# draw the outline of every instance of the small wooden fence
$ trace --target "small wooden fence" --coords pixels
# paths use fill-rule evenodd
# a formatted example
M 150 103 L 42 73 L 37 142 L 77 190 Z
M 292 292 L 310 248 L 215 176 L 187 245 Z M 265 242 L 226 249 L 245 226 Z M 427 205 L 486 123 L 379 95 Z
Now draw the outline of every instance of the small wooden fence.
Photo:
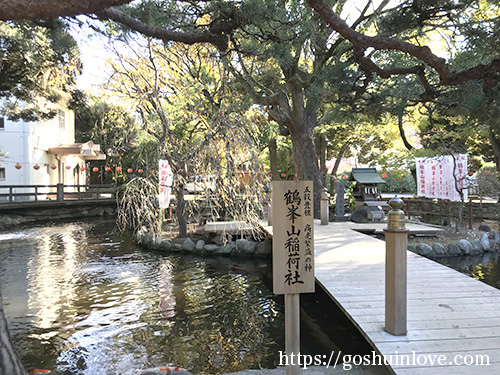
M 426 221 L 433 217 L 435 224 L 446 225 L 450 225 L 458 219 L 458 215 L 459 207 L 462 203 L 445 200 L 418 198 L 404 198 L 405 204 L 404 210 L 409 220 L 413 217 L 421 217 Z M 469 227 L 472 227 L 474 221 L 479 222 L 486 220 L 500 220 L 500 205 L 491 201 L 486 202 L 481 199 L 480 202 L 475 202 L 471 199 L 463 203 L 462 212 L 462 219 L 464 223 L 468 223 Z
M 55 185 L 0 185 L 0 202 L 14 202 L 53 201 L 78 200 L 90 199 L 94 200 L 114 198 L 116 191 L 116 184 L 76 185 L 69 185 L 57 184 Z

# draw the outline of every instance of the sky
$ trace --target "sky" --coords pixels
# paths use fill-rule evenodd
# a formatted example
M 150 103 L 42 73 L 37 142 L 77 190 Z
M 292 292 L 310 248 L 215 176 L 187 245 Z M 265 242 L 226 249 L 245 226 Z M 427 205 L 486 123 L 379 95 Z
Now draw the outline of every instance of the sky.
M 87 91 L 93 91 L 97 90 L 98 86 L 104 83 L 109 74 L 106 71 L 106 59 L 112 58 L 112 54 L 106 49 L 107 39 L 101 36 L 97 35 L 94 31 L 87 27 L 80 28 L 75 26 L 72 30 L 72 34 L 78 44 L 80 51 L 80 56 L 83 66 L 83 74 L 77 78 L 77 85 L 79 89 Z

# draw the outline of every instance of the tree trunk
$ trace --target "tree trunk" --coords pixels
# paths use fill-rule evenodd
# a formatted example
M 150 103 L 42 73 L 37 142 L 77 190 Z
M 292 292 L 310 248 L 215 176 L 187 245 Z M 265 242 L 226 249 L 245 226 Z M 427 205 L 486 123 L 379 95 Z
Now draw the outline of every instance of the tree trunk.
M 327 174 L 326 163 L 326 155 L 327 143 L 324 134 L 320 134 L 318 135 L 319 141 L 319 152 L 320 170 L 322 177 L 323 185 L 326 186 L 326 178 Z
M 187 223 L 185 215 L 185 206 L 184 193 L 182 189 L 177 189 L 176 192 L 177 208 L 176 213 L 178 222 L 179 230 L 179 237 L 185 237 L 187 234 Z
M 398 126 L 401 138 L 407 150 L 412 150 L 413 148 L 413 146 L 411 145 L 407 139 L 404 129 L 403 124 L 403 114 L 401 113 L 399 114 L 398 115 Z
M 270 141 L 269 146 L 270 159 L 270 163 L 272 178 L 273 181 L 279 180 L 278 162 L 277 147 L 277 142 L 275 138 Z
M 17 375 L 26 375 L 26 372 L 15 352 L 12 344 L 7 324 L 4 313 L 1 292 L 0 293 L 0 374 Z
M 318 219 L 320 216 L 320 203 L 321 193 L 323 189 L 323 184 L 320 171 L 318 167 L 316 155 L 316 150 L 311 136 L 300 130 L 296 132 L 291 132 L 292 146 L 293 155 L 295 167 L 299 180 L 309 180 L 313 181 L 314 195 L 314 217 Z
M 336 176 L 337 172 L 344 154 L 350 144 L 349 142 L 345 142 L 341 147 L 337 155 L 337 157 L 335 161 L 335 163 L 332 170 L 332 175 Z
M 494 161 L 495 159 L 496 168 L 499 174 L 500 174 L 500 137 L 497 136 L 494 131 L 492 127 L 490 125 L 489 137 L 490 143 L 491 143 L 494 154 Z

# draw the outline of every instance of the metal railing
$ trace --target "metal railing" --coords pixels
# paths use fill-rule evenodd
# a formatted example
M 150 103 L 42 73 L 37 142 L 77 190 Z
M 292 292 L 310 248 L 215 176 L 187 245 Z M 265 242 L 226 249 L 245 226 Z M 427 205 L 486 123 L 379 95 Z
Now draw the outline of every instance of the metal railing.
M 69 185 L 57 184 L 55 185 L 0 185 L 0 202 L 17 202 L 50 201 L 80 200 L 89 199 L 107 199 L 115 197 L 116 189 L 116 184 L 96 185 Z

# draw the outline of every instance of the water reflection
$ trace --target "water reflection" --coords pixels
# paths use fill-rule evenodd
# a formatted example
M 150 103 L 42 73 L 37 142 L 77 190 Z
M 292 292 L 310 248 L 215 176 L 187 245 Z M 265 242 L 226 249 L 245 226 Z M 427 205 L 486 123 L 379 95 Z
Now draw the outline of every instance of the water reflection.
M 443 264 L 467 274 L 494 287 L 500 289 L 500 257 L 498 253 L 486 253 L 482 255 L 474 256 L 453 257 L 436 259 L 436 261 Z
M 264 260 L 207 259 L 147 252 L 137 249 L 130 239 L 111 234 L 112 224 L 106 225 L 81 222 L 28 229 L 0 236 L 0 277 L 5 311 L 14 342 L 27 368 L 44 368 L 60 374 L 133 374 L 136 369 L 173 363 L 197 372 L 215 373 L 236 371 L 245 368 L 275 367 L 283 341 L 283 319 L 282 308 L 268 288 L 271 268 Z

